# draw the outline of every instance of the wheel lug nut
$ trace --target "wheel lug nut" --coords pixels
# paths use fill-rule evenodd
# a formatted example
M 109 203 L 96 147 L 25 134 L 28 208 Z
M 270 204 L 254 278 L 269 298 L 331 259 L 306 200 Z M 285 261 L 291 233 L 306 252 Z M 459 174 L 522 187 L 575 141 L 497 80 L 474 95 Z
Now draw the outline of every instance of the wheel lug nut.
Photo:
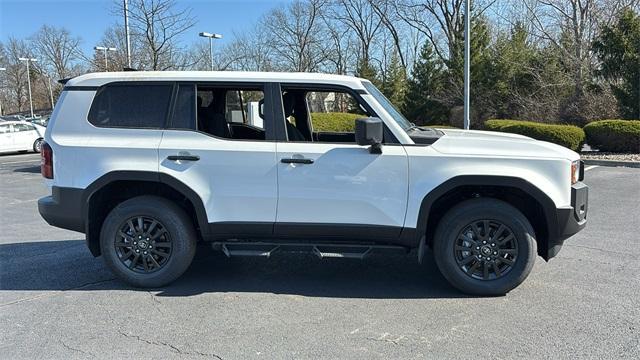
M 476 247 L 476 250 L 479 250 L 480 248 L 481 247 Z
M 494 246 L 497 244 L 493 243 L 491 245 L 492 247 L 496 247 Z
M 136 245 L 137 245 L 137 242 L 134 241 L 133 244 Z
M 144 251 L 143 254 L 146 255 L 147 255 L 147 251 Z
M 494 255 L 497 255 L 497 252 L 493 252 Z
M 483 244 L 486 244 L 488 242 L 484 241 L 483 240 Z
M 136 249 L 136 253 L 139 253 L 141 251 L 138 249 Z

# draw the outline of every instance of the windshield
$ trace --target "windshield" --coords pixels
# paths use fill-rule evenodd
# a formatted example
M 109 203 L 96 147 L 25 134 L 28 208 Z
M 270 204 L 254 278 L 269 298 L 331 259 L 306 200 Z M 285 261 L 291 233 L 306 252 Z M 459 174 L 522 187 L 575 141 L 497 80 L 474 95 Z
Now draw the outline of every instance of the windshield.
M 367 90 L 378 102 L 405 131 L 412 127 L 412 123 L 403 116 L 396 108 L 371 82 L 367 81 L 362 81 L 363 85 Z

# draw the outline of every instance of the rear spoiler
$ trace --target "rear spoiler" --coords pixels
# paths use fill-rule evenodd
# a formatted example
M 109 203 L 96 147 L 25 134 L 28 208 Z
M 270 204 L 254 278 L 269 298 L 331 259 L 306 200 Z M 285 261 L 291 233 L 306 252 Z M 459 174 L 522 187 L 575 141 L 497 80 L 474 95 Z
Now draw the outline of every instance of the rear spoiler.
M 70 80 L 74 78 L 75 77 L 68 77 L 70 78 L 65 78 L 57 80 L 58 83 L 64 85 Z M 121 70 L 126 72 L 131 71 L 138 71 L 137 69 L 128 67 L 125 67 Z

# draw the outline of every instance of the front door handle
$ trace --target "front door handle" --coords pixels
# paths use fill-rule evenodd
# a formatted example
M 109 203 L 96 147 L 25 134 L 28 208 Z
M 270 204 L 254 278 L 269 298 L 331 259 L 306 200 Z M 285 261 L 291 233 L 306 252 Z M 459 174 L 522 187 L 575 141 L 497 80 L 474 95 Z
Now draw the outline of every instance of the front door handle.
M 167 156 L 167 159 L 173 161 L 180 161 L 178 160 L 187 161 L 197 161 L 201 158 L 197 155 L 171 155 Z
M 314 162 L 314 160 L 313 159 L 303 158 L 282 158 L 281 161 L 282 163 L 289 164 L 293 163 L 298 164 L 313 164 Z

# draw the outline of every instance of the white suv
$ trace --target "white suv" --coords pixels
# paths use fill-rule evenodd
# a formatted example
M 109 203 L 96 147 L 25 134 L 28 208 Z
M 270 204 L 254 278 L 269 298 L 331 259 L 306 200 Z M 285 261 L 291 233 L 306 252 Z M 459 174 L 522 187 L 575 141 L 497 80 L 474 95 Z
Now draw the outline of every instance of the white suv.
M 486 295 L 506 293 L 527 278 L 537 254 L 547 260 L 557 254 L 564 240 L 586 226 L 588 188 L 581 182 L 584 170 L 577 153 L 556 145 L 516 135 L 478 131 L 420 128 L 407 121 L 369 81 L 355 77 L 300 73 L 197 72 L 128 72 L 87 74 L 67 81 L 46 131 L 42 155 L 42 173 L 53 194 L 39 200 L 39 213 L 52 225 L 85 233 L 90 253 L 103 256 L 108 266 L 122 279 L 137 286 L 160 287 L 178 278 L 190 265 L 198 242 L 209 242 L 229 256 L 243 255 L 268 256 L 277 251 L 310 251 L 320 256 L 362 258 L 374 252 L 414 250 L 420 262 L 430 247 L 440 270 L 452 285 L 465 292 Z

